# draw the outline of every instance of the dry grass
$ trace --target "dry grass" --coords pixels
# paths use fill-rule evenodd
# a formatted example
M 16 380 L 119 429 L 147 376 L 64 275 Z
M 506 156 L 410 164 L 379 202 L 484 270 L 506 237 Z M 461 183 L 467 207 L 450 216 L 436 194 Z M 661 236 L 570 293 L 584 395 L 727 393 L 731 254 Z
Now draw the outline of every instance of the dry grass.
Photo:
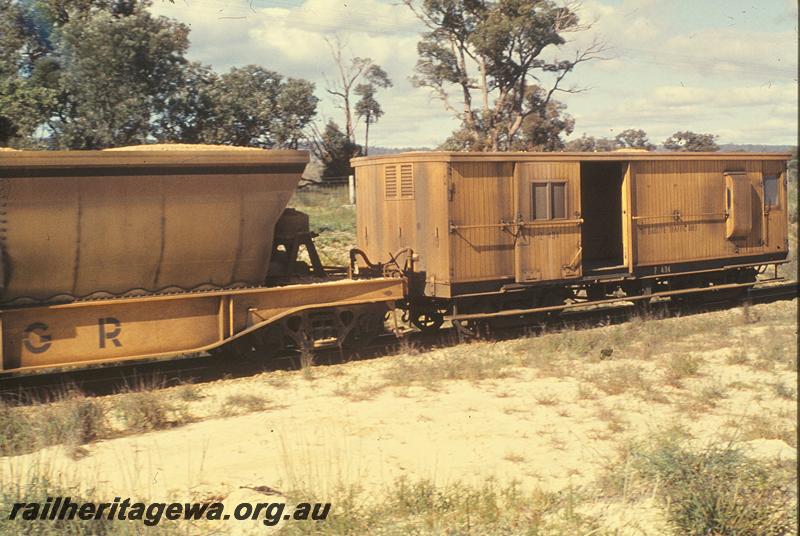
M 780 330 L 772 330 L 768 337 L 763 340 L 751 342 L 758 345 L 751 350 L 758 357 L 753 366 L 763 370 L 773 370 L 773 367 L 780 367 L 788 370 L 797 371 L 797 346 L 788 338 L 792 335 L 796 335 L 796 327 L 793 334 L 787 326 Z
M 578 508 L 587 500 L 580 491 L 571 489 L 562 493 L 524 492 L 516 482 L 501 484 L 492 478 L 476 485 L 461 482 L 439 483 L 429 479 L 412 480 L 400 477 L 379 498 L 369 497 L 365 491 L 357 486 L 339 488 L 333 500 L 339 507 L 326 522 L 315 526 L 307 523 L 293 523 L 284 526 L 284 534 L 312 534 L 335 535 L 344 534 L 423 535 L 450 534 L 483 536 L 517 534 L 581 534 L 596 533 L 599 525 L 595 517 L 581 513 Z M 307 497 L 312 491 L 299 493 L 300 497 Z M 511 455 L 512 463 L 521 463 L 515 456 Z
M 63 444 L 74 450 L 82 444 L 107 436 L 110 430 L 107 420 L 107 409 L 95 399 L 87 398 L 77 390 L 69 390 L 56 396 L 54 400 L 48 403 L 37 403 L 31 406 L 13 406 L 0 401 L 0 455 L 11 455 L 31 452 L 50 445 Z
M 543 393 L 536 396 L 536 401 L 539 405 L 546 406 L 555 406 L 560 404 L 560 398 L 554 394 L 550 393 Z
M 185 384 L 180 386 L 176 396 L 181 400 L 188 403 L 195 402 L 203 399 L 205 396 L 197 386 L 193 384 Z
M 721 400 L 728 398 L 728 392 L 727 388 L 719 383 L 717 379 L 713 379 L 701 387 L 699 395 L 702 399 L 707 401 L 712 405 Z
M 525 462 L 526 458 L 522 455 L 517 453 L 509 453 L 505 455 L 503 459 L 510 462 L 515 464 L 519 464 Z
M 245 394 L 236 394 L 228 396 L 225 400 L 222 411 L 223 416 L 239 415 L 263 411 L 269 407 L 268 401 L 262 396 L 244 393 Z
M 726 360 L 729 365 L 744 365 L 749 362 L 749 358 L 743 349 L 739 348 L 735 348 L 730 351 Z
M 625 393 L 630 390 L 637 390 L 646 391 L 650 385 L 639 367 L 628 364 L 619 364 L 608 367 L 604 370 L 591 373 L 585 378 L 592 383 L 608 395 L 619 395 Z
M 654 435 L 649 440 L 627 443 L 623 448 L 619 459 L 607 468 L 600 484 L 607 494 L 620 497 L 628 503 L 648 497 L 656 497 L 661 503 L 674 534 L 775 536 L 796 533 L 797 498 L 794 493 L 793 470 L 790 464 L 768 461 L 759 461 L 746 457 L 737 445 L 733 443 L 711 445 L 701 449 L 693 448 L 682 433 L 674 430 Z
M 790 400 L 797 400 L 797 391 L 796 387 L 787 384 L 782 381 L 778 381 L 771 384 L 773 390 L 777 396 L 783 399 Z
M 267 381 L 271 387 L 278 389 L 282 389 L 288 387 L 290 383 L 290 377 L 286 374 L 280 372 L 269 375 Z
M 578 387 L 578 394 L 577 398 L 580 400 L 595 400 L 599 398 L 599 394 L 597 390 L 592 386 L 585 383 L 581 383 Z
M 478 381 L 508 378 L 515 375 L 514 367 L 519 366 L 519 360 L 511 352 L 505 351 L 489 343 L 479 342 L 435 351 L 422 355 L 414 355 L 395 358 L 382 374 L 387 386 L 399 386 L 419 384 L 431 389 L 436 389 L 443 381 L 456 380 Z
M 605 406 L 600 406 L 595 413 L 597 419 L 606 423 L 609 431 L 615 434 L 618 434 L 625 431 L 628 427 L 626 422 L 618 409 L 613 408 L 609 408 Z
M 697 356 L 689 354 L 676 354 L 669 357 L 665 364 L 664 377 L 665 382 L 669 385 L 679 388 L 683 387 L 683 381 L 688 378 L 694 377 L 699 374 L 701 366 L 701 360 Z
M 138 433 L 174 427 L 191 422 L 191 417 L 187 414 L 186 405 L 168 399 L 157 392 L 144 390 L 128 392 L 116 399 L 113 408 L 128 433 Z
M 301 372 L 304 379 L 308 380 L 312 380 L 315 378 L 313 368 L 315 364 L 315 357 L 312 351 L 304 349 L 300 354 L 299 360 Z
M 384 383 L 366 383 L 350 380 L 346 380 L 337 384 L 333 391 L 334 395 L 342 397 L 354 402 L 358 402 L 372 400 L 380 394 L 386 386 Z M 408 386 L 396 386 L 395 393 Z
M 97 504 L 109 499 L 102 496 L 96 496 L 69 483 L 61 472 L 39 462 L 11 474 L 0 474 L 0 509 L 4 514 L 4 519 L 0 526 L 0 536 L 34 535 L 39 536 L 60 536 L 64 535 L 77 536 L 130 536 L 144 534 L 159 536 L 186 534 L 186 523 L 171 522 L 166 520 L 155 526 L 144 526 L 142 522 L 101 519 L 95 520 L 34 521 L 21 519 L 21 514 L 13 520 L 5 518 L 11 510 L 14 503 L 34 503 L 45 504 L 48 498 L 57 497 L 68 497 L 75 503 L 93 502 Z
M 542 351 L 542 352 L 533 353 L 529 352 L 524 359 L 524 364 L 528 367 L 535 369 L 539 377 L 561 377 L 565 375 L 566 371 L 564 367 L 564 362 L 556 356 Z
M 745 441 L 759 439 L 775 439 L 780 440 L 795 448 L 797 447 L 797 433 L 796 418 L 792 420 L 771 415 L 750 415 L 745 417 L 737 423 L 737 429 L 742 440 Z
M 195 404 L 209 404 L 200 387 L 189 384 L 167 389 L 159 382 L 137 382 L 115 395 L 103 398 L 88 397 L 76 389 L 67 389 L 54 395 L 48 400 L 36 400 L 17 405 L 0 401 L 0 455 L 17 455 L 35 451 L 53 445 L 65 445 L 76 457 L 81 455 L 81 446 L 94 441 L 172 428 L 199 420 L 190 409 Z M 268 401 L 260 396 L 249 394 L 233 394 L 206 409 L 203 418 L 238 415 L 261 411 L 268 408 Z

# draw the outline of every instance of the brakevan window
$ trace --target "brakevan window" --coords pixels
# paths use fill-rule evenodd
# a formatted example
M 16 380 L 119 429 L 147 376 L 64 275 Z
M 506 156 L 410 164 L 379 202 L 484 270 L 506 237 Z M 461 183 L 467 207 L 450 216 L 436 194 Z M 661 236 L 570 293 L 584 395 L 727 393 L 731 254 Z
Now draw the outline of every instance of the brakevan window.
M 779 193 L 778 184 L 779 176 L 775 174 L 765 174 L 763 177 L 764 199 L 764 205 L 766 206 L 775 207 L 779 205 Z
M 537 182 L 531 183 L 532 200 L 531 204 L 532 210 L 532 219 L 537 220 L 560 219 L 566 218 L 567 208 L 566 182 L 548 181 L 550 182 Z

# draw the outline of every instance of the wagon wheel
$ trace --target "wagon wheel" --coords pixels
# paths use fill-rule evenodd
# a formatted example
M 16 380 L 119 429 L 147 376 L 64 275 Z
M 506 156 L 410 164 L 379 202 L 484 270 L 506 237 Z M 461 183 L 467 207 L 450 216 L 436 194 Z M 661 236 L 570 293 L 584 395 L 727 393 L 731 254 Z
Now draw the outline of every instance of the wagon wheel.
M 477 325 L 468 321 L 457 320 L 453 320 L 452 323 L 455 329 L 458 336 L 459 341 L 462 342 L 466 340 L 475 339 L 478 335 Z
M 253 359 L 257 356 L 256 349 L 253 343 L 254 342 L 251 335 L 237 338 L 224 346 L 224 351 L 230 351 L 235 356 L 240 359 Z
M 421 331 L 425 333 L 429 333 L 438 330 L 442 325 L 444 321 L 443 315 L 437 311 L 425 310 L 427 311 L 416 311 L 412 312 L 411 323 Z
M 266 359 L 273 358 L 279 355 L 286 347 L 285 340 L 282 328 L 278 325 L 272 324 L 244 336 L 238 338 L 223 346 L 218 348 L 215 353 L 223 354 L 229 352 L 239 358 L 251 360 Z
M 546 291 L 542 297 L 540 306 L 544 307 L 557 306 L 562 305 L 566 302 L 566 297 L 562 291 L 555 289 L 551 289 Z
M 278 324 L 271 324 L 252 333 L 252 342 L 256 352 L 259 357 L 270 358 L 278 356 L 282 351 L 286 349 L 286 343 L 282 327 Z
M 373 309 L 361 312 L 355 317 L 354 323 L 348 334 L 345 337 L 342 346 L 349 349 L 363 348 L 371 343 L 380 335 L 384 328 L 384 310 Z

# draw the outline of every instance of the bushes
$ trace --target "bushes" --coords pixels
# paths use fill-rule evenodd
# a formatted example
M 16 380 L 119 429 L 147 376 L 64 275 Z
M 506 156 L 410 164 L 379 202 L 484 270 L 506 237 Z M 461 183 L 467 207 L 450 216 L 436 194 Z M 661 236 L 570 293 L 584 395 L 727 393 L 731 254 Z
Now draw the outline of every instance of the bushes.
M 606 477 L 612 491 L 621 495 L 644 494 L 647 489 L 655 491 L 666 508 L 668 519 L 677 534 L 687 535 L 742 536 L 775 536 L 793 534 L 796 529 L 796 498 L 793 492 L 792 478 L 787 478 L 786 472 L 792 470 L 790 466 L 782 466 L 776 462 L 759 461 L 747 457 L 734 444 L 716 445 L 697 451 L 690 449 L 676 433 L 669 433 L 658 437 L 650 443 L 630 445 L 625 451 L 621 463 L 615 466 Z
M 0 401 L 0 455 L 10 455 L 26 453 L 44 447 L 57 444 L 64 444 L 70 447 L 75 447 L 104 436 L 108 431 L 105 408 L 96 400 L 86 397 L 77 391 L 71 390 L 63 394 L 52 404 L 35 406 L 31 408 L 12 406 Z
M 191 421 L 183 405 L 175 403 L 158 391 L 142 391 L 127 392 L 116 400 L 115 407 L 117 413 L 128 431 L 136 433 L 163 429 L 181 425 Z
M 336 505 L 327 521 L 318 524 L 292 523 L 284 524 L 282 534 L 333 534 L 434 535 L 446 534 L 469 535 L 522 535 L 601 534 L 595 519 L 577 511 L 587 498 L 572 489 L 561 492 L 525 491 L 515 482 L 502 484 L 490 478 L 482 482 L 468 483 L 457 481 L 444 484 L 425 479 L 415 480 L 401 477 L 390 483 L 385 492 L 373 497 L 358 486 L 337 489 L 332 497 L 327 495 L 324 499 Z M 305 498 L 312 495 L 306 492 L 298 495 Z
M 160 392 L 146 390 L 125 392 L 107 401 L 86 396 L 79 391 L 72 389 L 57 395 L 53 401 L 45 403 L 37 403 L 27 406 L 16 406 L 0 401 L 0 455 L 20 455 L 53 445 L 63 444 L 71 449 L 95 440 L 133 433 L 162 429 L 183 424 L 191 421 L 186 409 L 186 404 L 177 402 Z

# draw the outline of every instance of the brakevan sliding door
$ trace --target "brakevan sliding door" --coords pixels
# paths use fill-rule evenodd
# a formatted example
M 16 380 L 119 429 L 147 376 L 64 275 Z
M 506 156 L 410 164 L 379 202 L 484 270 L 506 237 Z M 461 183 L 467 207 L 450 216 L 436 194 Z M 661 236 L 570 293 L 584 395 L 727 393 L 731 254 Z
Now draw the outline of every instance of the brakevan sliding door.
M 515 278 L 518 283 L 576 278 L 582 275 L 581 245 L 580 166 L 578 162 L 555 162 L 551 163 L 516 163 L 514 177 L 514 191 L 516 220 L 512 225 L 516 232 L 515 251 Z
M 763 204 L 763 214 L 762 237 L 763 243 L 767 252 L 785 251 L 788 247 L 787 234 L 787 216 L 786 207 L 787 203 L 785 162 L 777 161 L 764 161 L 762 165 L 762 176 L 761 185 Z

